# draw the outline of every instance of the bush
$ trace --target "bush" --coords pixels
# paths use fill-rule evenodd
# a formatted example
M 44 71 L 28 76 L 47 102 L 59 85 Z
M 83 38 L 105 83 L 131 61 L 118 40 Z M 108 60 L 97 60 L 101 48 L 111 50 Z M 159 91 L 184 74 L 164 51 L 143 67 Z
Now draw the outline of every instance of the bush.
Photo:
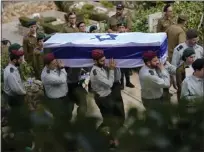
M 37 21 L 37 19 L 36 18 L 32 19 L 27 17 L 22 16 L 24 17 L 19 17 L 19 22 L 20 22 L 22 26 L 27 27 L 29 27 L 29 22 L 33 21 Z M 42 17 L 41 22 L 49 23 L 58 20 L 54 17 Z
M 43 23 L 42 26 L 44 30 L 44 31 L 46 34 L 50 34 L 60 32 L 60 30 L 63 24 L 53 25 L 49 23 Z
M 111 2 L 107 1 L 100 1 L 100 2 L 104 7 L 109 8 L 113 8 L 114 6 Z
M 173 6 L 175 16 L 177 16 L 182 13 L 188 15 L 188 20 L 186 28 L 189 29 L 189 28 L 193 28 L 197 29 L 197 28 L 200 23 L 200 19 L 202 15 L 203 11 L 203 2 L 195 2 L 191 1 L 193 2 L 184 2 L 174 3 Z M 155 7 L 151 7 L 150 9 L 144 9 L 142 4 L 141 6 L 136 9 L 134 13 L 133 24 L 133 31 L 142 32 L 148 32 L 148 15 L 159 12 L 161 12 L 165 4 L 166 3 L 160 2 L 158 2 Z M 200 36 L 200 42 L 203 42 L 204 27 L 200 27 L 199 31 L 198 29 Z

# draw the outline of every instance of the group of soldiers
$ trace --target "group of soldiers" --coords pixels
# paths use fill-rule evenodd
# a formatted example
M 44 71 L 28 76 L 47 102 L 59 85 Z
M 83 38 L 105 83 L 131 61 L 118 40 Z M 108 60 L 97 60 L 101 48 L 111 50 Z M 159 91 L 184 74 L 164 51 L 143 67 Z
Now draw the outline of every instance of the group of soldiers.
M 46 39 L 44 35 L 37 33 L 37 23 L 32 21 L 29 25 L 29 33 L 23 39 L 23 46 L 15 43 L 9 46 L 9 55 L 10 61 L 8 65 L 4 70 L 4 93 L 7 98 L 8 103 L 14 113 L 15 119 L 25 121 L 29 123 L 29 118 L 24 116 L 20 113 L 16 115 L 16 111 L 22 111 L 25 107 L 24 98 L 26 94 L 18 68 L 21 63 L 25 61 L 32 65 L 34 69 L 35 77 L 43 82 L 45 97 L 45 105 L 53 115 L 55 119 L 53 129 L 59 142 L 64 143 L 61 138 L 69 127 L 69 123 L 72 117 L 72 112 L 74 108 L 74 104 L 78 104 L 77 117 L 81 117 L 85 116 L 87 109 L 87 104 L 86 100 L 87 92 L 79 83 L 79 78 L 82 72 L 82 68 L 77 68 L 65 67 L 63 63 L 55 58 L 52 53 L 44 53 L 43 44 Z M 202 47 L 197 44 L 198 38 L 197 30 L 191 29 L 185 32 L 184 27 L 187 20 L 186 16 L 180 15 L 177 20 L 177 24 L 173 19 L 172 14 L 172 6 L 168 4 L 164 8 L 164 16 L 159 20 L 158 27 L 158 32 L 166 32 L 168 37 L 168 60 L 163 65 L 154 51 L 148 51 L 143 53 L 143 60 L 145 64 L 139 71 L 139 77 L 141 85 L 141 93 L 143 104 L 146 109 L 150 108 L 153 103 L 165 103 L 164 97 L 169 96 L 169 89 L 172 83 L 177 90 L 178 101 L 181 97 L 190 100 L 203 96 L 204 74 L 204 52 Z M 90 72 L 90 88 L 94 95 L 95 102 L 99 109 L 103 118 L 103 122 L 98 128 L 99 131 L 108 127 L 111 133 L 110 148 L 118 146 L 118 141 L 115 137 L 117 130 L 124 125 L 125 117 L 124 106 L 121 91 L 124 87 L 124 75 L 126 78 L 126 86 L 134 89 L 134 85 L 130 81 L 130 74 L 129 69 L 121 69 L 117 67 L 114 59 L 110 59 L 109 65 L 105 67 L 105 56 L 103 50 L 92 50 L 92 56 L 94 63 L 93 67 L 83 69 Z M 132 27 L 130 18 L 123 14 L 124 7 L 121 3 L 116 6 L 116 14 L 112 16 L 108 22 L 107 32 L 111 33 L 115 32 L 117 33 L 130 32 Z M 82 21 L 76 24 L 76 14 L 72 12 L 65 15 L 66 22 L 62 28 L 61 33 L 86 32 L 86 24 Z M 90 33 L 97 32 L 97 26 L 91 26 Z M 191 73 L 187 78 L 186 69 L 190 69 Z M 19 123 L 11 119 L 15 126 L 19 126 Z M 20 126 L 17 130 L 25 129 L 25 127 Z

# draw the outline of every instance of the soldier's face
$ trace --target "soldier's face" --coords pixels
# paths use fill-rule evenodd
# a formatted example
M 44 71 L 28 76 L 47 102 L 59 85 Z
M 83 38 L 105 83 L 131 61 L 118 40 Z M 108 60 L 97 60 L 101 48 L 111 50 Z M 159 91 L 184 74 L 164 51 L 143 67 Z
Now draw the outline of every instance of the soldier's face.
M 195 61 L 195 55 L 192 55 L 186 58 L 186 62 L 190 65 Z
M 159 66 L 159 61 L 158 57 L 154 57 L 148 64 L 151 68 L 157 68 L 158 64 Z
M 76 15 L 70 15 L 69 17 L 69 21 L 71 24 L 75 24 L 76 22 Z
M 49 64 L 49 68 L 52 70 L 56 68 L 57 68 L 57 66 L 58 64 L 56 59 L 55 59 Z
M 126 30 L 125 26 L 119 26 L 118 28 L 118 32 L 121 33 L 127 32 L 126 31 Z
M 42 47 L 44 43 L 43 40 L 39 40 L 38 43 L 38 45 Z
M 20 59 L 14 60 L 15 66 L 19 67 L 20 65 L 23 61 L 23 57 L 18 58 Z
M 36 32 L 37 26 L 38 25 L 33 25 L 31 26 L 30 27 L 30 31 L 32 32 Z
M 122 15 L 123 11 L 123 9 L 119 8 L 121 9 L 117 8 L 116 11 L 117 16 L 118 15 Z
M 106 58 L 104 57 L 102 58 L 97 61 L 97 65 L 100 67 L 106 66 L 105 65 Z
M 199 70 L 196 71 L 198 75 L 200 78 L 204 78 L 204 66 L 202 69 L 198 71 Z
M 80 23 L 79 30 L 81 32 L 86 32 L 86 26 L 83 22 L 81 25 Z
M 192 46 L 196 45 L 199 40 L 198 36 L 197 38 L 194 38 L 187 41 L 189 41 L 189 45 Z
M 173 8 L 172 7 L 168 7 L 167 12 L 166 11 L 167 16 L 172 16 L 173 14 Z

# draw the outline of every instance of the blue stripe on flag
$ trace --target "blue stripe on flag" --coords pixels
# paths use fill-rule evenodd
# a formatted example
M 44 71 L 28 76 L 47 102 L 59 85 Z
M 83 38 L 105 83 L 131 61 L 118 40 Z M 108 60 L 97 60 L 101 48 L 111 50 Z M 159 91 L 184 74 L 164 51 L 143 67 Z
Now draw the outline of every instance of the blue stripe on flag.
M 53 48 L 51 49 L 53 53 L 54 53 L 56 58 L 61 59 L 91 59 L 91 54 L 92 50 L 97 49 L 103 49 L 106 57 L 108 59 L 112 58 L 117 59 L 141 59 L 144 52 L 150 50 L 154 51 L 158 51 L 157 55 L 160 57 L 162 57 L 166 52 L 168 48 L 167 48 L 168 46 L 167 39 L 159 46 L 142 46 L 116 47 L 67 47 Z

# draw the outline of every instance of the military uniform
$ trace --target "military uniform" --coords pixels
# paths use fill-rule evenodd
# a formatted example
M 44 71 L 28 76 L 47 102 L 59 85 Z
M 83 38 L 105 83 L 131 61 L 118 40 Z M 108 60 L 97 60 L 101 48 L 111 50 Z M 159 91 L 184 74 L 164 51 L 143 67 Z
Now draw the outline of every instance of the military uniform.
M 36 35 L 31 35 L 31 33 L 28 33 L 23 39 L 23 49 L 25 53 L 25 59 L 27 62 L 32 64 L 33 58 L 33 52 L 37 45 L 37 39 Z
M 76 33 L 80 31 L 78 30 L 77 26 L 73 27 L 68 23 L 65 23 L 62 27 L 61 33 Z
M 177 67 L 183 63 L 182 58 L 182 57 L 184 50 L 188 48 L 189 47 L 186 43 L 185 41 L 184 43 L 182 43 L 175 47 L 173 54 L 172 61 L 172 65 L 176 66 Z M 195 59 L 202 58 L 204 58 L 204 52 L 203 48 L 199 45 L 195 44 L 197 45 L 193 46 L 193 48 L 195 51 Z
M 183 81 L 186 77 L 186 73 L 185 69 L 188 68 L 192 68 L 191 66 L 187 66 L 185 63 L 183 63 L 177 68 L 176 73 L 176 81 L 178 89 L 177 92 L 177 97 L 178 101 L 179 101 L 181 93 L 181 85 Z
M 81 73 L 81 68 L 66 68 L 66 70 L 68 74 L 68 86 L 69 90 L 68 94 L 69 98 L 74 105 L 76 103 L 78 105 L 77 112 L 77 117 L 85 116 L 87 111 L 87 103 L 86 99 L 87 93 L 85 89 L 83 88 L 81 84 L 79 84 Z
M 182 27 L 179 25 L 172 25 L 167 29 L 166 34 L 167 32 L 168 42 L 168 54 L 169 60 L 171 63 L 174 48 L 179 44 L 185 42 L 186 38 L 186 34 L 183 28 L 184 27 Z
M 190 100 L 190 101 L 200 97 L 202 97 L 200 98 L 204 97 L 204 79 L 198 78 L 193 75 L 192 76 L 186 77 L 183 82 L 182 84 L 181 93 L 181 98 L 186 98 L 184 99 Z
M 23 84 L 18 68 L 11 64 L 10 64 L 5 68 L 4 73 L 4 93 L 5 97 L 8 102 L 9 106 L 11 107 L 11 111 L 9 117 L 9 126 L 12 126 L 13 131 L 16 132 L 21 131 L 25 131 L 30 128 L 30 124 L 28 116 L 29 116 L 28 109 L 27 105 L 24 102 L 24 98 L 26 94 L 26 91 Z
M 142 67 L 139 72 L 139 78 L 141 85 L 141 94 L 143 103 L 146 108 L 150 107 L 150 105 L 156 102 L 162 102 L 163 92 L 163 88 L 169 88 L 170 86 L 170 77 L 168 71 L 165 69 L 164 69 L 160 72 L 156 71 L 155 69 L 151 69 L 145 65 L 145 66 Z
M 131 30 L 132 26 L 131 20 L 127 15 L 117 16 L 116 14 L 112 16 L 111 17 L 108 22 L 108 26 L 107 24 L 108 28 L 110 28 L 111 23 L 115 22 L 116 19 L 117 21 L 117 25 L 118 23 L 122 23 L 126 24 L 128 29 Z
M 124 121 L 124 110 L 123 103 L 121 103 L 121 100 L 119 100 L 115 101 L 115 99 L 112 93 L 112 88 L 115 80 L 114 71 L 115 70 L 108 70 L 108 71 L 103 68 L 97 67 L 99 66 L 94 65 L 91 70 L 90 75 L 91 86 L 95 94 L 94 97 L 96 103 L 99 108 L 103 118 L 103 124 L 102 122 L 101 126 L 108 126 L 113 129 L 113 128 L 122 126 L 121 125 L 121 121 L 117 121 L 123 119 Z M 109 119 L 113 117 L 117 118 L 119 119 Z M 110 130 L 113 131 L 115 130 Z
M 33 66 L 35 73 L 36 80 L 37 79 L 39 79 L 40 81 L 41 77 L 41 73 L 44 67 L 43 54 L 44 54 L 42 49 L 41 49 L 37 47 L 37 48 L 34 49 L 33 62 Z
M 168 18 L 165 16 L 164 16 L 158 20 L 157 28 L 157 32 L 165 32 L 171 25 L 176 24 L 176 22 L 175 18 Z
M 67 74 L 65 70 L 66 69 L 59 69 L 51 70 L 49 69 L 45 66 L 42 72 L 41 77 L 42 82 L 45 90 L 46 99 L 45 103 L 55 118 L 55 124 L 53 128 L 55 132 L 60 134 L 64 132 L 68 127 L 69 121 L 71 120 L 72 114 L 72 110 L 74 105 L 71 103 L 67 95 L 68 93 L 67 78 Z

